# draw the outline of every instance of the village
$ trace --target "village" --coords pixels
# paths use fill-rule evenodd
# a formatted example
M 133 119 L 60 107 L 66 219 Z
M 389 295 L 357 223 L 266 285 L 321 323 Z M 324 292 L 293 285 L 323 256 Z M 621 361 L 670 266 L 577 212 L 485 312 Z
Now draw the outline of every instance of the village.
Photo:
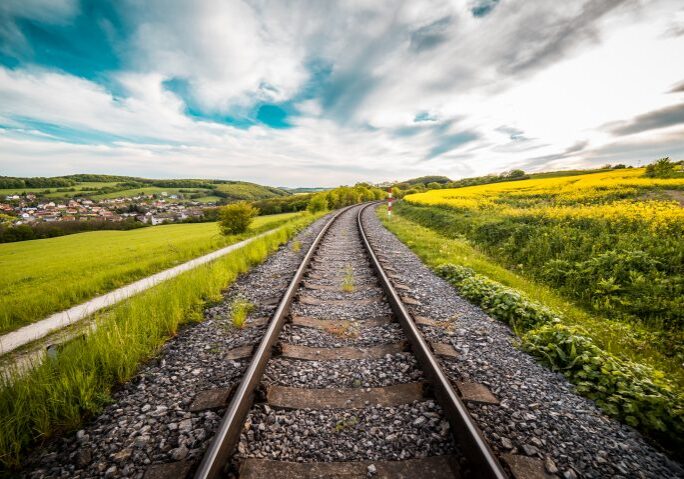
M 11 222 L 15 226 L 38 223 L 103 221 L 118 222 L 128 219 L 133 219 L 142 223 L 153 225 L 176 222 L 192 219 L 199 220 L 204 214 L 204 209 L 215 205 L 211 203 L 188 202 L 176 195 L 163 192 L 159 194 L 96 200 L 85 198 L 78 198 L 53 200 L 39 197 L 32 193 L 7 195 L 0 205 L 0 213 L 17 218 Z

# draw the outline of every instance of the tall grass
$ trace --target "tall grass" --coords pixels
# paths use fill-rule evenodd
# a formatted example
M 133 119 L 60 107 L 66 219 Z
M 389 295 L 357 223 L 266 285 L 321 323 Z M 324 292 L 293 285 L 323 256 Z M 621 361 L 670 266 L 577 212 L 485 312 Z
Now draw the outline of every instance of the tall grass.
M 220 234 L 217 223 L 209 223 L 166 225 L 130 231 L 102 231 L 82 233 L 67 236 L 0 245 L 0 333 L 14 329 L 28 323 L 42 319 L 51 313 L 62 310 L 128 283 L 275 227 L 293 218 L 295 213 L 257 217 L 250 230 L 245 234 L 226 237 Z
M 200 320 L 204 302 L 220 300 L 223 289 L 252 266 L 261 262 L 272 252 L 315 218 L 308 215 L 290 222 L 264 237 L 211 263 L 204 265 L 148 290 L 96 317 L 97 329 L 85 338 L 66 344 L 54 359 L 48 359 L 13 380 L 2 379 L 0 383 L 0 462 L 6 467 L 18 466 L 23 452 L 28 446 L 51 436 L 60 431 L 78 427 L 85 415 L 93 414 L 109 401 L 112 385 L 128 380 L 136 371 L 141 362 L 155 355 L 167 339 L 175 334 L 181 324 Z
M 680 388 L 684 387 L 684 372 L 678 359 L 664 350 L 663 342 L 659 340 L 660 332 L 652 331 L 638 323 L 610 320 L 598 314 L 589 311 L 569 300 L 547 285 L 526 277 L 518 271 L 511 271 L 481 251 L 464 237 L 443 235 L 436 230 L 422 225 L 402 215 L 405 211 L 402 207 L 395 210 L 401 212 L 388 220 L 379 207 L 378 213 L 384 224 L 416 253 L 428 266 L 435 268 L 447 262 L 468 267 L 485 276 L 524 293 L 531 299 L 556 310 L 563 314 L 565 324 L 584 328 L 597 345 L 614 355 L 635 362 L 645 364 L 665 372 Z
M 398 215 L 389 220 L 378 208 L 378 213 L 385 225 L 430 266 L 456 286 L 462 296 L 479 305 L 491 315 L 511 325 L 516 333 L 521 335 L 521 347 L 552 369 L 561 372 L 576 385 L 578 392 L 595 401 L 606 413 L 640 429 L 671 451 L 681 450 L 684 420 L 682 416 L 684 376 L 680 362 L 664 353 L 657 334 L 647 330 L 639 323 L 611 321 L 586 311 L 565 299 L 552 289 L 510 271 L 493 261 L 462 238 L 449 238 Z

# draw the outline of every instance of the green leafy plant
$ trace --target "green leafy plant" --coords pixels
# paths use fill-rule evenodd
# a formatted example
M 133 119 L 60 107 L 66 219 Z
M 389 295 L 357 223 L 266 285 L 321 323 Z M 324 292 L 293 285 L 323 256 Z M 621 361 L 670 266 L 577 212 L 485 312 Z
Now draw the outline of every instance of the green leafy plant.
M 244 201 L 240 201 L 221 208 L 219 213 L 221 230 L 224 235 L 231 235 L 244 233 L 248 228 L 254 218 L 258 215 L 259 211 L 248 203 Z
M 438 274 L 453 284 L 465 298 L 480 306 L 491 315 L 511 325 L 521 337 L 523 350 L 538 358 L 552 369 L 563 373 L 577 388 L 578 392 L 591 399 L 605 412 L 659 439 L 662 444 L 675 450 L 684 446 L 684 396 L 676 391 L 675 386 L 664 378 L 663 373 L 646 366 L 614 357 L 597 346 L 580 329 L 562 325 L 560 314 L 538 303 L 529 300 L 522 294 L 476 273 L 471 268 L 445 263 L 436 269 Z
M 559 314 L 551 309 L 530 300 L 516 290 L 504 286 L 484 276 L 475 273 L 472 269 L 456 265 L 446 264 L 436 269 L 438 274 L 448 280 L 458 288 L 460 293 L 466 298 L 480 306 L 491 315 L 509 324 L 518 332 L 524 332 L 544 324 L 560 321 Z
M 553 370 L 560 372 L 576 385 L 578 392 L 595 401 L 598 406 L 608 414 L 661 439 L 662 443 L 675 450 L 684 448 L 684 396 L 677 393 L 672 384 L 664 378 L 663 374 L 646 366 L 614 357 L 596 346 L 591 339 L 584 335 L 581 329 L 568 327 L 560 324 L 548 324 L 522 335 L 522 349 L 538 358 Z
M 242 297 L 238 297 L 234 299 L 231 305 L 231 322 L 235 327 L 239 328 L 243 328 L 250 313 L 254 310 L 255 306 L 254 304 Z
M 355 285 L 354 278 L 353 269 L 351 265 L 347 265 L 345 268 L 345 273 L 343 279 L 341 288 L 343 292 L 352 293 L 355 289 Z

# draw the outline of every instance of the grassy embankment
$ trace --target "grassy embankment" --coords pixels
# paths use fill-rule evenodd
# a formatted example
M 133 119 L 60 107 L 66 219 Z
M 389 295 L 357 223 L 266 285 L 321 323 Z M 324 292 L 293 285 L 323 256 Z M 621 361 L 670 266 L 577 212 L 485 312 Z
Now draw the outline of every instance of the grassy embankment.
M 176 186 L 159 186 L 164 180 L 152 180 L 128 177 L 119 177 L 119 181 L 76 181 L 70 186 L 0 188 L 0 201 L 4 201 L 4 196 L 25 193 L 33 193 L 42 198 L 47 198 L 57 202 L 76 197 L 84 197 L 96 200 L 119 198 L 130 198 L 144 193 L 148 195 L 166 193 L 170 195 L 182 195 L 185 201 L 197 201 L 205 203 L 225 198 L 229 201 L 235 201 L 239 200 L 252 201 L 290 195 L 286 191 L 253 183 L 237 182 L 221 182 L 217 183 L 212 180 L 167 180 Z
M 447 190 L 436 190 L 406 197 L 409 203 L 397 206 L 398 215 L 388 226 L 431 266 L 441 271 L 467 297 L 514 327 L 523 339 L 522 346 L 551 367 L 563 371 L 582 393 L 595 400 L 604 410 L 663 440 L 666 445 L 673 448 L 684 430 L 682 385 L 684 377 L 681 367 L 682 307 L 683 210 L 672 198 L 684 185 L 684 179 L 656 180 L 642 178 L 643 170 L 634 169 L 579 176 L 530 180 Z M 455 268 L 439 269 L 442 264 L 455 264 Z
M 279 214 L 255 218 L 248 234 L 226 237 L 220 234 L 217 223 L 163 225 L 129 231 L 103 231 L 89 232 L 54 238 L 4 244 L 0 244 L 0 292 L 0 332 L 6 332 L 49 315 L 141 278 L 275 227 L 293 218 L 295 213 Z
M 220 300 L 222 290 L 234 281 L 237 276 L 262 261 L 297 232 L 321 215 L 314 216 L 306 214 L 291 220 L 268 235 L 215 261 L 184 273 L 96 316 L 97 329 L 85 338 L 66 344 L 55 359 L 45 361 L 11 383 L 0 384 L 0 463 L 7 467 L 18 466 L 21 457 L 29 446 L 62 431 L 78 428 L 85 416 L 93 414 L 109 401 L 112 385 L 126 381 L 134 375 L 139 364 L 157 353 L 166 340 L 175 334 L 181 324 L 201 320 L 201 313 L 206 302 Z

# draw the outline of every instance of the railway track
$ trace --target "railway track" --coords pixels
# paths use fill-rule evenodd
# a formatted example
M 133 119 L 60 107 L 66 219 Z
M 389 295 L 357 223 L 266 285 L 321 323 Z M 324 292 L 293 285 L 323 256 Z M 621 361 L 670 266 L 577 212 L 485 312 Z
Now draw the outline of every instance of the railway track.
M 449 354 L 448 345 L 426 343 L 409 311 L 411 299 L 405 286 L 395 281 L 392 268 L 380 252 L 374 251 L 364 231 L 362 213 L 369 204 L 346 208 L 331 218 L 312 243 L 276 309 L 242 379 L 232 396 L 217 432 L 194 477 L 199 479 L 232 476 L 245 478 L 272 477 L 463 477 L 502 478 L 507 476 L 470 417 L 455 388 L 440 367 L 437 354 Z

